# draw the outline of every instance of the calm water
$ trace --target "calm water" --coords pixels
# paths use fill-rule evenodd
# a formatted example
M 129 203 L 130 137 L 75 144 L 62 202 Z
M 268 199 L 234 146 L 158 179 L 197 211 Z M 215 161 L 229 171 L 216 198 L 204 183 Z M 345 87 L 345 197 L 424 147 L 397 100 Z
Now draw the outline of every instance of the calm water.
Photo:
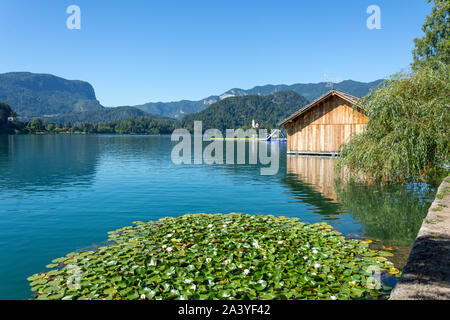
M 346 235 L 373 239 L 375 246 L 393 246 L 395 255 L 394 262 L 400 266 L 405 262 L 410 244 L 414 239 L 434 195 L 434 189 L 421 185 L 410 185 L 402 187 L 378 188 L 335 183 L 336 174 L 333 170 L 334 159 L 308 158 L 286 156 L 285 145 L 281 144 L 280 167 L 278 175 L 261 177 L 259 165 L 174 165 L 169 157 L 173 146 L 169 136 L 84 136 L 80 135 L 40 136 L 0 136 L 0 299 L 29 299 L 31 294 L 26 278 L 32 274 L 45 270 L 45 265 L 55 258 L 75 250 L 92 246 L 105 241 L 108 231 L 128 225 L 137 220 L 150 220 L 187 213 L 217 213 L 242 212 L 254 214 L 270 214 L 298 217 L 303 221 L 311 223 L 325 221 Z

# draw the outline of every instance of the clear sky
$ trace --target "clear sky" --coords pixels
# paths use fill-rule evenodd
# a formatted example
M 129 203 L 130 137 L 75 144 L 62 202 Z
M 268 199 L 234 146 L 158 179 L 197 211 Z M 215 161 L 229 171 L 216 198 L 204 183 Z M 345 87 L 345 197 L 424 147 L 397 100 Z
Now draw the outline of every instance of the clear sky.
M 112 1 L 100 0 L 0 0 L 0 73 L 18 71 L 49 73 L 69 79 L 85 80 L 92 84 L 101 103 L 107 106 L 134 105 L 152 101 L 198 100 L 214 94 L 220 94 L 234 87 L 247 89 L 257 85 L 305 83 L 325 81 L 324 74 L 328 74 L 329 79 L 351 79 L 361 81 L 371 81 L 388 76 L 408 66 L 412 59 L 413 39 L 422 35 L 421 27 L 432 6 L 425 0 L 280 0 L 273 1 L 255 0 L 157 1 L 147 0 Z M 81 30 L 70 30 L 66 27 L 67 7 L 74 4 L 81 8 Z M 381 30 L 369 30 L 365 23 L 370 14 L 365 13 L 369 5 L 378 5 L 381 10 Z

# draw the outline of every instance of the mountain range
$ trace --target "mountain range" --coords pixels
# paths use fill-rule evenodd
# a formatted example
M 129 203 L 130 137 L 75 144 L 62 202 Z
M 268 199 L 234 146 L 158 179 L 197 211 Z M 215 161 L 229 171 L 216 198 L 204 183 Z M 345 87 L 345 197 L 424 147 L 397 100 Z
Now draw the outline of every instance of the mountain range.
M 214 108 L 218 112 L 225 106 L 229 107 L 233 103 L 239 103 L 238 97 L 253 96 L 266 96 L 280 92 L 292 91 L 311 101 L 324 94 L 333 87 L 337 89 L 359 97 L 366 95 L 370 89 L 379 85 L 384 80 L 379 80 L 367 83 L 348 80 L 331 85 L 325 82 L 317 83 L 285 85 L 272 85 L 258 86 L 247 90 L 236 88 L 230 90 L 220 95 L 212 96 L 196 101 L 185 100 L 172 102 L 150 102 L 142 105 L 119 107 L 103 107 L 97 99 L 94 89 L 88 82 L 76 80 L 68 80 L 49 74 L 38 74 L 26 72 L 11 72 L 0 75 L 0 101 L 8 104 L 21 118 L 28 119 L 36 117 L 59 123 L 69 122 L 74 123 L 90 122 L 95 123 L 118 120 L 122 120 L 138 116 L 149 116 L 155 119 L 181 119 L 190 114 L 201 112 L 213 105 L 234 98 L 229 101 Z M 262 103 L 266 100 L 252 97 L 242 100 L 246 103 L 250 101 Z
M 350 94 L 357 97 L 362 97 L 368 94 L 371 88 L 375 87 L 381 84 L 384 80 L 378 80 L 367 83 L 350 80 L 346 80 L 338 83 L 327 83 L 327 82 L 303 84 L 283 85 L 271 85 L 259 86 L 246 90 L 237 88 L 231 89 L 219 96 L 211 96 L 201 100 L 197 101 L 184 100 L 175 102 L 165 102 L 149 103 L 141 105 L 136 105 L 135 107 L 147 112 L 166 116 L 177 119 L 181 119 L 188 114 L 203 111 L 211 105 L 224 99 L 249 95 L 259 95 L 263 96 L 282 91 L 292 91 L 304 96 L 307 100 L 312 101 L 323 95 L 333 88 Z

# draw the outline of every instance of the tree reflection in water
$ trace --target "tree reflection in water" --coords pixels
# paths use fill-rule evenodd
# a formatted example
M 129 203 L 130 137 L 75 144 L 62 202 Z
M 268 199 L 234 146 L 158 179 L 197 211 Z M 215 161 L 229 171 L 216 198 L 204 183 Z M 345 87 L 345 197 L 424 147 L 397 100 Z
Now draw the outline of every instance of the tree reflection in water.
M 434 196 L 436 189 L 424 183 L 411 183 L 400 185 L 370 185 L 344 180 L 344 172 L 336 172 L 333 167 L 337 160 L 332 158 L 316 157 L 287 156 L 287 175 L 286 182 L 294 193 L 299 195 L 302 201 L 315 199 L 312 204 L 320 208 L 319 213 L 329 216 L 345 214 L 351 214 L 361 227 L 361 237 L 371 239 L 374 247 L 393 247 L 394 257 L 393 262 L 400 267 L 404 265 L 408 256 L 410 247 L 416 236 Z M 318 202 L 317 197 L 305 197 L 305 192 L 322 194 L 322 200 Z

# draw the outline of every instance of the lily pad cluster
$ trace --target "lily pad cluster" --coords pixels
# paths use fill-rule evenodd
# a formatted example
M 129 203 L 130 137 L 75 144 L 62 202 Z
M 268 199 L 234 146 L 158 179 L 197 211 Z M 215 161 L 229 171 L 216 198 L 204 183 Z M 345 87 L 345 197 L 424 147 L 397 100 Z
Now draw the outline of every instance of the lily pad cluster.
M 295 218 L 277 217 L 270 215 L 260 216 L 232 213 L 228 214 L 191 214 L 148 222 L 136 222 L 132 225 L 108 233 L 110 244 L 91 251 L 73 252 L 54 260 L 47 267 L 51 271 L 36 274 L 28 278 L 36 299 L 280 299 L 355 299 L 378 298 L 388 289 L 381 287 L 377 277 L 381 272 L 399 273 L 386 257 L 392 255 L 388 252 L 371 250 L 368 243 L 354 239 L 346 239 L 326 223 L 306 224 Z

